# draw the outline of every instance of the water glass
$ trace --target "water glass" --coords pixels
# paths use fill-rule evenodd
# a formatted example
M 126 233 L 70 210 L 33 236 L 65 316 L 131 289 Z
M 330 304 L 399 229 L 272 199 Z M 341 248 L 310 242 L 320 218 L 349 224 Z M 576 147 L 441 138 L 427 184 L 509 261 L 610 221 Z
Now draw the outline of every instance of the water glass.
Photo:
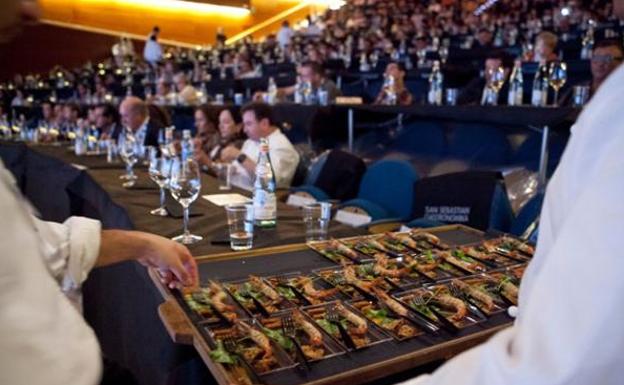
M 233 167 L 231 163 L 215 163 L 214 166 L 217 175 L 219 187 L 219 190 L 231 190 L 231 181 L 232 169 Z
M 136 139 L 132 133 L 129 131 L 120 136 L 120 141 L 118 147 L 119 154 L 126 165 L 126 174 L 119 178 L 127 180 L 122 186 L 128 188 L 133 187 L 137 178 L 133 171 L 133 166 L 139 161 L 139 147 Z
M 105 144 L 107 152 L 107 163 L 117 163 L 118 159 L 118 155 L 116 139 L 106 139 Z
M 219 105 L 223 105 L 224 103 L 224 95 L 222 94 L 216 94 L 215 99 L 215 104 Z
M 148 147 L 149 155 L 149 161 L 148 172 L 150 179 L 158 185 L 160 189 L 160 207 L 150 211 L 151 216 L 152 215 L 167 217 L 168 213 L 165 207 L 165 189 L 167 188 L 171 169 L 171 163 L 170 158 L 163 156 L 156 147 L 150 146 Z
M 253 204 L 236 204 L 226 206 L 227 219 L 229 231 L 231 249 L 237 251 L 248 250 L 252 248 L 253 244 L 254 216 L 254 209 Z
M 323 240 L 327 239 L 329 222 L 331 218 L 331 203 L 325 202 L 317 202 L 303 206 L 303 220 L 305 228 L 306 242 L 313 241 Z
M 450 106 L 457 106 L 458 89 L 454 88 L 449 88 L 447 89 L 446 90 L 446 104 Z
M 188 231 L 189 213 L 189 206 L 196 200 L 199 195 L 201 188 L 200 169 L 198 164 L 194 159 L 190 158 L 182 160 L 176 157 L 171 160 L 171 169 L 169 179 L 169 187 L 172 197 L 179 202 L 183 209 L 184 219 L 184 233 L 171 239 L 186 245 L 195 243 L 203 239 L 201 236 L 192 234 Z
M 234 96 L 234 101 L 235 105 L 239 106 L 243 105 L 243 94 L 241 93 L 236 93 Z
M 584 106 L 587 102 L 589 98 L 590 87 L 585 85 L 581 85 L 583 86 L 574 86 L 573 91 L 573 105 L 576 107 L 580 107 Z
M 329 95 L 328 91 L 323 89 L 319 89 L 318 92 L 319 104 L 322 106 L 327 106 L 329 103 Z

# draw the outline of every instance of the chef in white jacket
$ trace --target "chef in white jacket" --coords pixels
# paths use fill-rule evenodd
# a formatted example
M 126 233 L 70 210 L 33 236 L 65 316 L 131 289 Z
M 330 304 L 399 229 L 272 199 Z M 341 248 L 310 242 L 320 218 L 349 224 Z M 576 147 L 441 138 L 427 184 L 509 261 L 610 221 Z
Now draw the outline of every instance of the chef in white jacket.
M 430 375 L 418 377 L 405 383 L 411 385 L 617 385 L 624 383 L 624 65 L 611 74 L 586 107 L 571 130 L 571 137 L 559 166 L 549 184 L 541 216 L 540 232 L 535 257 L 529 265 L 520 288 L 519 315 L 513 326 L 492 337 L 489 341 L 454 358 Z M 614 9 L 619 18 L 624 18 L 624 0 L 614 0 Z

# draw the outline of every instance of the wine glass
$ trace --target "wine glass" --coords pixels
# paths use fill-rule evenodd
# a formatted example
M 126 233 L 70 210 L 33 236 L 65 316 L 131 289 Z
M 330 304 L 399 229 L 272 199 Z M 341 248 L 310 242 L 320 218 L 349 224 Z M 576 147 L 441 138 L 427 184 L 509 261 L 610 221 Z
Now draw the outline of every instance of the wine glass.
M 149 177 L 160 187 L 160 207 L 150 211 L 150 214 L 158 216 L 167 216 L 168 213 L 165 207 L 165 189 L 167 188 L 171 169 L 171 160 L 159 153 L 158 149 L 150 145 L 148 148 L 149 163 L 148 170 Z
M 128 188 L 133 187 L 137 178 L 133 171 L 133 166 L 138 162 L 139 154 L 136 137 L 129 131 L 125 131 L 119 138 L 119 153 L 126 166 L 126 174 L 122 179 L 128 180 L 122 184 L 123 187 Z
M 554 106 L 558 106 L 558 98 L 559 90 L 563 87 L 566 82 L 567 78 L 567 66 L 565 62 L 560 61 L 556 61 L 551 63 L 549 73 L 549 83 L 551 87 L 555 90 L 554 101 Z
M 501 66 L 490 68 L 487 69 L 487 87 L 490 91 L 491 99 L 487 100 L 488 104 L 493 105 L 497 105 L 499 92 L 504 84 L 506 79 L 505 69 Z
M 184 244 L 192 244 L 201 240 L 201 236 L 191 234 L 188 229 L 189 211 L 190 204 L 197 199 L 201 188 L 200 171 L 199 165 L 194 159 L 190 158 L 183 160 L 175 156 L 171 162 L 171 169 L 169 183 L 169 187 L 172 197 L 179 202 L 183 208 L 184 214 L 184 233 L 171 239 Z

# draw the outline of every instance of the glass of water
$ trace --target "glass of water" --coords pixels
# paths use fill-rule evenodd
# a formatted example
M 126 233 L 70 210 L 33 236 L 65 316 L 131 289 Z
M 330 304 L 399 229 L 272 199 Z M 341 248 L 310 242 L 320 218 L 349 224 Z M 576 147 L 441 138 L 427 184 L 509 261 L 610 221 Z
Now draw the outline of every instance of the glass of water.
M 184 219 L 184 233 L 171 239 L 186 245 L 195 243 L 203 239 L 201 236 L 192 234 L 188 231 L 189 212 L 189 208 L 192 202 L 196 200 L 200 192 L 201 188 L 200 169 L 198 163 L 190 157 L 184 160 L 176 157 L 171 160 L 171 169 L 169 179 L 169 189 L 174 199 L 180 203 L 183 209 Z
M 167 216 L 168 213 L 165 207 L 165 189 L 167 188 L 171 169 L 171 160 L 160 153 L 158 149 L 149 145 L 148 150 L 149 163 L 148 172 L 150 179 L 160 187 L 160 207 L 150 211 L 150 214 L 158 216 Z
M 227 219 L 229 230 L 231 249 L 237 251 L 248 250 L 252 248 L 253 244 L 254 216 L 254 211 L 253 204 L 234 204 L 226 206 Z
M 139 161 L 139 150 L 136 138 L 130 131 L 127 131 L 121 135 L 120 134 L 118 149 L 119 154 L 126 165 L 126 174 L 119 178 L 127 180 L 122 185 L 123 187 L 128 188 L 133 187 L 137 178 L 133 171 L 133 166 Z
M 215 163 L 214 166 L 218 179 L 219 186 L 219 190 L 231 190 L 231 181 L 232 167 L 233 167 L 231 163 Z
M 303 220 L 305 228 L 306 242 L 313 241 L 323 240 L 327 239 L 329 222 L 331 218 L 331 203 L 325 202 L 317 202 L 303 206 Z

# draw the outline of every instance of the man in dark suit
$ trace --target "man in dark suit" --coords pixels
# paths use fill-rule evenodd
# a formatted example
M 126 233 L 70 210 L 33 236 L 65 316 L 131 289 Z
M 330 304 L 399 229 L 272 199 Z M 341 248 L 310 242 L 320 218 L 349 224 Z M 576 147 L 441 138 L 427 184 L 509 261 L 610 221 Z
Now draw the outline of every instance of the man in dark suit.
M 117 140 L 122 130 L 122 127 L 119 121 L 119 114 L 113 105 L 109 104 L 103 104 L 97 106 L 95 110 L 95 124 L 100 134 L 100 139 L 113 139 Z
M 159 131 L 164 127 L 155 120 L 150 120 L 149 112 L 147 104 L 138 97 L 130 96 L 124 99 L 119 108 L 119 112 L 121 119 L 122 126 L 131 130 L 138 140 L 145 146 L 158 146 L 158 139 Z

